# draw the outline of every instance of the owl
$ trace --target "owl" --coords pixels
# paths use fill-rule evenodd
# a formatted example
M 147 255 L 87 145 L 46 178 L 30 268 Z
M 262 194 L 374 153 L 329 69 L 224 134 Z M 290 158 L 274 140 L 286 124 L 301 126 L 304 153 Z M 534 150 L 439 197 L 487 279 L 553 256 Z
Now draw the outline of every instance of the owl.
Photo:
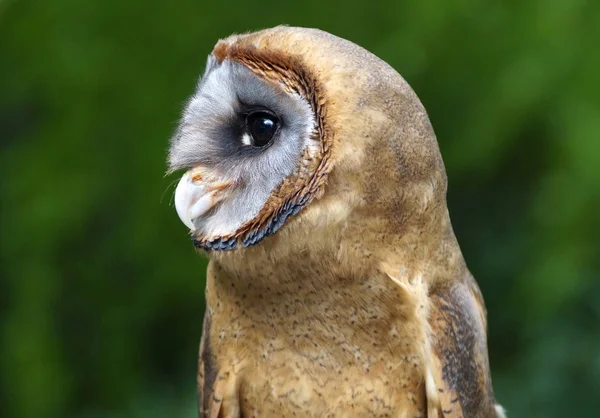
M 198 382 L 199 414 L 203 417 L 504 417 L 503 409 L 495 402 L 489 370 L 486 336 L 486 313 L 481 292 L 465 263 L 451 225 L 446 202 L 447 178 L 437 141 L 424 107 L 406 81 L 390 66 L 358 45 L 316 29 L 278 27 L 220 40 L 208 58 L 206 69 L 184 110 L 169 149 L 170 171 L 184 171 L 175 192 L 175 208 L 183 223 L 190 229 L 195 247 L 208 255 L 206 306 L 199 357 Z

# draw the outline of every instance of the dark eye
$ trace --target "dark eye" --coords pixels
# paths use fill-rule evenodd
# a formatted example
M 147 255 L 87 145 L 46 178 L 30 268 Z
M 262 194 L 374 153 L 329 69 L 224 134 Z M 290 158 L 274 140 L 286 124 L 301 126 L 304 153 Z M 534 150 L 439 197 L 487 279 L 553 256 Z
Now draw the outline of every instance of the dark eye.
M 262 111 L 257 111 L 249 114 L 246 118 L 246 125 L 251 138 L 252 145 L 256 147 L 262 147 L 270 143 L 278 128 L 279 123 L 278 119 L 275 115 Z

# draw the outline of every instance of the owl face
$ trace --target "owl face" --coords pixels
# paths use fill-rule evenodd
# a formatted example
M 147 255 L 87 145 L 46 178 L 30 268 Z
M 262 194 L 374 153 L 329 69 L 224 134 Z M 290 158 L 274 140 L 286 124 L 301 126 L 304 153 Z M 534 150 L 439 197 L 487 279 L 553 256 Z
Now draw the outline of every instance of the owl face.
M 300 199 L 301 189 L 294 190 L 288 186 L 298 181 L 308 162 L 319 153 L 320 142 L 315 115 L 310 104 L 299 90 L 260 76 L 242 63 L 231 59 L 219 59 L 211 55 L 195 92 L 186 105 L 180 124 L 171 142 L 169 161 L 172 170 L 186 170 L 175 191 L 175 206 L 180 219 L 190 229 L 198 247 L 214 250 L 226 250 L 255 244 L 268 235 L 275 233 L 288 217 L 301 209 L 300 202 L 293 200 L 295 192 Z M 278 190 L 287 183 L 287 191 Z

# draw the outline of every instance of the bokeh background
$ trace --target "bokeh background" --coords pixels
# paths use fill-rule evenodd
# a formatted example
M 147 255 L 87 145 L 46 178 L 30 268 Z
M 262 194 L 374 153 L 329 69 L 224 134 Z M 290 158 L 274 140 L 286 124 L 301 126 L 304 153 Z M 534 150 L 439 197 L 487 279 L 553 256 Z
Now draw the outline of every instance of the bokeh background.
M 409 81 L 429 111 L 449 173 L 449 204 L 455 230 L 467 260 L 485 295 L 489 312 L 489 345 L 496 395 L 512 417 L 599 417 L 600 403 L 600 2 L 590 0 L 518 1 L 311 1 L 297 2 L 64 0 L 0 0 L 0 414 L 5 418 L 54 417 L 195 417 L 195 379 L 197 348 L 202 325 L 205 260 L 196 254 L 171 204 L 175 176 L 165 177 L 165 152 L 183 104 L 191 92 L 215 41 L 229 34 L 284 24 L 318 27 L 362 45 L 390 63 Z

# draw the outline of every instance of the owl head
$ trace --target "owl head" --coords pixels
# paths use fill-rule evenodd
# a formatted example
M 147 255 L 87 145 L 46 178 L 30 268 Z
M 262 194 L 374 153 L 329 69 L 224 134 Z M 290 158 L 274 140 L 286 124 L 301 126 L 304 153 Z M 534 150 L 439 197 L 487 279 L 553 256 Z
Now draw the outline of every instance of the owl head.
M 421 103 L 402 77 L 387 64 L 359 46 L 320 30 L 286 27 L 279 27 L 245 35 L 235 35 L 218 42 L 207 61 L 206 68 L 186 106 L 170 147 L 169 169 L 185 171 L 175 191 L 175 204 L 179 217 L 190 230 L 196 247 L 212 251 L 230 250 L 253 246 L 285 231 L 287 240 L 303 243 L 320 231 L 331 233 L 345 228 L 359 234 L 361 225 L 373 231 L 403 228 L 412 223 L 423 227 L 444 215 L 446 182 L 444 168 L 433 131 Z

